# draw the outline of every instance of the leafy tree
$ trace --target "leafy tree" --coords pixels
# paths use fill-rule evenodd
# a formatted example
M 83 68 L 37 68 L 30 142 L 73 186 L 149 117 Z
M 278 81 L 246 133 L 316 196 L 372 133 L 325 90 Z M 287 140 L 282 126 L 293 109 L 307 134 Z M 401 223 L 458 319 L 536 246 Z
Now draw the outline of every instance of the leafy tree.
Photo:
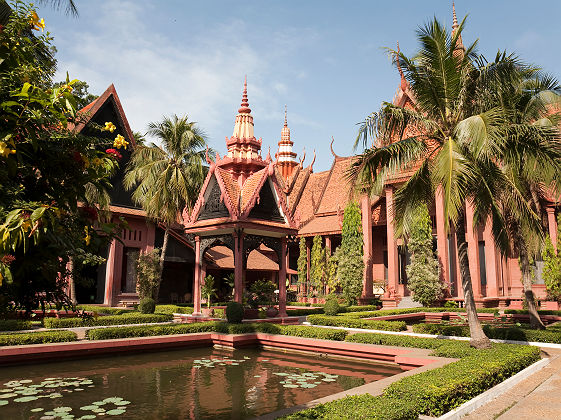
M 155 292 L 159 283 L 160 275 L 160 266 L 159 262 L 160 256 L 160 250 L 157 248 L 145 253 L 140 253 L 136 264 L 137 278 L 137 290 L 140 300 L 146 298 L 150 298 L 154 299 Z
M 556 219 L 558 220 L 557 235 L 557 251 L 554 247 L 549 236 L 546 239 L 545 246 L 542 255 L 544 265 L 542 277 L 543 277 L 547 292 L 549 298 L 561 303 L 561 252 L 560 254 L 561 246 L 561 215 Z
M 411 229 L 407 243 L 407 247 L 411 254 L 411 262 L 406 268 L 408 283 L 408 287 L 413 293 L 413 299 L 425 306 L 429 306 L 442 298 L 446 287 L 440 280 L 440 276 L 439 263 L 433 252 L 433 248 L 432 225 L 430 216 L 426 205 L 420 205 L 416 213 L 413 218 Z
M 76 101 L 76 109 L 81 109 L 88 105 L 98 98 L 100 96 L 89 93 L 89 86 L 86 82 L 82 81 L 76 81 L 72 86 L 72 93 Z M 65 85 L 67 81 L 62 81 L 54 84 L 53 87 L 59 87 Z
M 201 295 L 205 297 L 208 309 L 211 305 L 211 299 L 216 296 L 216 292 L 215 281 L 214 277 L 211 275 L 207 275 L 204 280 L 204 283 L 201 288 Z
M 298 281 L 300 285 L 306 284 L 307 280 L 307 255 L 306 238 L 301 237 L 299 243 L 299 256 L 297 261 L 298 271 Z
M 129 190 L 134 189 L 132 196 L 133 200 L 145 210 L 148 217 L 163 225 L 165 229 L 164 239 L 160 259 L 160 266 L 163 271 L 170 230 L 185 207 L 192 208 L 197 198 L 204 179 L 203 160 L 205 155 L 206 141 L 204 133 L 197 127 L 195 122 L 189 122 L 187 117 L 179 117 L 174 114 L 171 118 L 165 117 L 161 122 L 149 124 L 148 135 L 158 138 L 161 142 L 161 146 L 151 143 L 147 145 L 138 145 L 133 152 L 124 179 L 124 187 Z M 155 295 L 156 300 L 159 292 L 159 285 Z
M 344 214 L 342 228 L 342 240 L 341 245 L 337 251 L 338 267 L 337 276 L 342 289 L 343 294 L 348 304 L 355 304 L 362 293 L 364 265 L 363 256 L 363 242 L 361 216 L 361 212 L 358 204 L 354 202 L 350 202 L 345 209 Z
M 331 292 L 334 292 L 340 285 L 339 279 L 337 274 L 338 268 L 339 254 L 336 249 L 336 251 L 332 256 L 326 255 L 327 263 L 327 270 L 326 268 L 327 276 L 327 284 Z
M 311 252 L 310 273 L 310 281 L 311 285 L 316 291 L 323 290 L 326 280 L 325 276 L 326 270 L 326 257 L 325 250 L 322 244 L 322 236 L 316 235 L 313 240 Z
M 115 231 L 116 225 L 102 223 L 99 219 L 99 207 L 91 193 L 110 188 L 109 179 L 117 166 L 117 161 L 109 154 L 102 151 L 108 146 L 103 139 L 76 134 L 70 130 L 78 121 L 75 98 L 72 94 L 72 86 L 79 81 L 67 79 L 63 86 L 51 87 L 56 64 L 50 37 L 34 31 L 42 28 L 44 24 L 32 7 L 15 1 L 7 23 L 0 32 L 0 124 L 0 183 L 2 190 L 0 197 L 0 294 L 3 307 L 11 302 L 18 308 L 30 310 L 50 302 L 71 304 L 66 295 L 65 287 L 71 265 L 76 269 L 84 264 L 97 264 L 105 260 L 97 255 L 97 250 L 106 245 Z

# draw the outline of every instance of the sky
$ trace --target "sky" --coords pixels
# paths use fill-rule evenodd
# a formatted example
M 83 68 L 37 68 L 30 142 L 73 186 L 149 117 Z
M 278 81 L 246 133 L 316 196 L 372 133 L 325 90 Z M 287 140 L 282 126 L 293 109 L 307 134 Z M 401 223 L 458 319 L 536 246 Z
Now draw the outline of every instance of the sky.
M 263 139 L 262 156 L 266 156 L 269 146 L 274 156 L 283 126 L 285 104 L 288 109 L 288 122 L 294 147 L 300 158 L 305 148 L 307 164 L 316 151 L 315 172 L 330 169 L 333 159 L 329 146 L 333 137 L 335 153 L 342 156 L 351 155 L 359 124 L 384 101 L 392 101 L 399 85 L 399 76 L 385 48 L 395 48 L 397 40 L 404 55 L 412 56 L 417 48 L 416 29 L 435 17 L 450 27 L 452 23 L 452 3 L 443 0 L 359 1 L 298 0 L 274 1 L 254 0 L 236 1 L 75 0 L 80 15 L 76 19 L 41 3 L 39 10 L 58 50 L 58 79 L 73 78 L 87 81 L 91 93 L 100 95 L 112 82 L 115 86 L 132 130 L 146 133 L 148 123 L 173 114 L 186 115 L 204 130 L 211 146 L 223 156 L 226 151 L 225 138 L 232 135 L 235 116 L 240 105 L 244 76 L 247 75 L 249 103 L 254 117 L 255 136 Z M 479 39 L 478 50 L 491 59 L 499 49 L 517 53 L 525 61 L 538 65 L 557 78 L 561 78 L 561 56 L 559 52 L 561 4 L 558 0 L 541 0 L 532 4 L 517 0 L 457 0 L 456 5 L 458 19 L 468 16 L 463 35 L 464 45 Z

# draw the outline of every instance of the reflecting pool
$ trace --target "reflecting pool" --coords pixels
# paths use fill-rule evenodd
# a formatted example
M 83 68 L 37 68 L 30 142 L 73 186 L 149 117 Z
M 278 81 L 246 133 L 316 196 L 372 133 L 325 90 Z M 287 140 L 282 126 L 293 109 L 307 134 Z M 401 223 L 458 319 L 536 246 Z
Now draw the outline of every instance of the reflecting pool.
M 147 353 L 106 358 L 86 359 L 25 366 L 4 367 L 0 369 L 0 418 L 12 420 L 97 419 L 246 419 L 303 403 L 403 372 L 398 366 L 337 359 L 286 352 L 255 349 L 234 350 L 211 348 L 194 349 Z

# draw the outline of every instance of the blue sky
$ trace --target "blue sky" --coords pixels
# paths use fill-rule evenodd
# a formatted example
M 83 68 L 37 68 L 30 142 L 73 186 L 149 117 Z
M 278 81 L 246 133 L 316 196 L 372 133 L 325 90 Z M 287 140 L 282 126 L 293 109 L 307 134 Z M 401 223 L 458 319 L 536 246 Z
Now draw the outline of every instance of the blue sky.
M 248 96 L 255 124 L 255 135 L 263 139 L 263 157 L 270 145 L 272 154 L 276 151 L 284 116 L 284 104 L 288 105 L 288 119 L 295 151 L 300 155 L 305 146 L 308 163 L 315 148 L 317 155 L 315 172 L 328 169 L 332 161 L 329 145 L 332 135 L 335 139 L 334 149 L 338 155 L 351 155 L 358 124 L 384 101 L 392 101 L 400 79 L 383 47 L 395 47 L 397 40 L 406 55 L 412 55 L 416 48 L 415 30 L 434 15 L 448 26 L 452 23 L 451 2 L 438 0 L 366 1 L 199 1 L 100 0 L 96 1 L 76 0 L 80 15 L 76 20 L 44 5 L 39 9 L 58 49 L 59 78 L 63 79 L 67 70 L 72 78 L 88 81 L 92 93 L 101 94 L 109 84 L 114 83 L 133 130 L 144 132 L 148 123 L 169 114 L 187 115 L 204 129 L 212 146 L 222 154 L 226 151 L 224 139 L 232 135 L 235 116 L 240 103 L 244 74 L 248 76 Z M 525 60 L 539 65 L 556 77 L 560 77 L 561 57 L 559 53 L 561 2 L 556 0 L 535 2 L 463 0 L 455 2 L 458 18 L 469 15 L 463 39 L 466 44 L 479 38 L 479 50 L 490 57 L 499 49 L 517 53 Z

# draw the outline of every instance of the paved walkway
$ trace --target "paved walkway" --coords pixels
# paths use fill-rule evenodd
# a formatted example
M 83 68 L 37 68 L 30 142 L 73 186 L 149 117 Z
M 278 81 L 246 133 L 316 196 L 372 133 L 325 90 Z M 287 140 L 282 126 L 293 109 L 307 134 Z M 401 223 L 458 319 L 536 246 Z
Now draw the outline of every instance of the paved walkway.
M 472 420 L 548 420 L 561 420 L 561 351 L 556 349 L 542 349 L 543 352 L 552 357 L 552 361 L 545 367 L 518 384 L 512 389 L 461 419 Z

